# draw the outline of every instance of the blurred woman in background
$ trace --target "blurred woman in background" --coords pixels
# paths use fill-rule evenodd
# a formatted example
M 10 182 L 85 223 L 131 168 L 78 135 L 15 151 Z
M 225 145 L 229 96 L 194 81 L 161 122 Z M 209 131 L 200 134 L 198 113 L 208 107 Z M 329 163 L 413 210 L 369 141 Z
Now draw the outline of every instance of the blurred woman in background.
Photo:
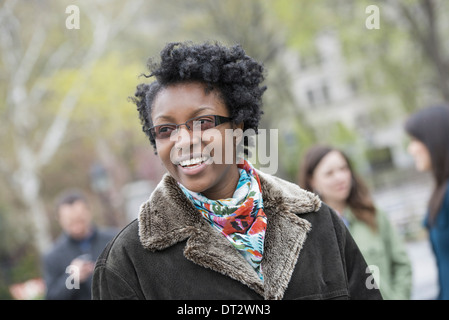
M 371 198 L 368 188 L 359 176 L 355 173 L 347 156 L 340 150 L 327 146 L 321 146 L 317 145 L 310 148 L 306 153 L 301 164 L 299 179 L 300 186 L 319 195 L 322 201 L 335 210 L 345 223 L 360 249 L 367 262 L 374 274 L 378 273 L 377 283 L 384 299 L 410 299 L 412 286 L 412 270 L 410 261 L 403 242 L 385 214 L 376 208 Z
M 448 186 L 449 180 L 449 105 L 441 105 L 423 109 L 411 115 L 406 122 L 405 129 L 408 134 L 411 138 L 408 148 L 408 152 L 412 155 L 415 161 L 415 166 L 418 171 L 431 171 L 435 182 L 434 188 L 429 200 L 427 212 L 424 223 L 428 231 L 429 236 L 433 251 L 435 255 L 437 264 L 440 290 L 437 298 L 443 300 L 449 300 L 449 190 Z

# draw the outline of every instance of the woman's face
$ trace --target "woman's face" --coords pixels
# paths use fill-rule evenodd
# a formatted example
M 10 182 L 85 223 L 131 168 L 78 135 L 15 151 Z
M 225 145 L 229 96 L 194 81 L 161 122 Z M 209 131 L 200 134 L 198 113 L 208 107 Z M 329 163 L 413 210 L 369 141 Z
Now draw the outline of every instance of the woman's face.
M 414 159 L 415 163 L 415 166 L 418 171 L 426 171 L 431 169 L 431 161 L 430 154 L 427 147 L 420 141 L 416 139 L 412 138 L 408 146 L 407 151 L 411 154 Z
M 165 167 L 171 175 L 175 179 L 188 189 L 195 192 L 199 192 L 211 199 L 218 199 L 232 196 L 239 178 L 239 173 L 235 161 L 229 161 L 229 156 L 224 161 L 226 152 L 229 152 L 229 144 L 233 144 L 233 139 L 226 138 L 225 129 L 232 129 L 232 122 L 226 122 L 201 133 L 196 129 L 188 130 L 185 125 L 180 126 L 178 132 L 173 134 L 170 138 L 162 139 L 156 139 L 156 146 L 157 152 Z M 215 91 L 205 93 L 205 85 L 200 83 L 182 83 L 169 86 L 158 93 L 153 105 L 152 118 L 154 126 L 171 123 L 176 124 L 181 124 L 193 118 L 208 115 L 216 115 L 229 117 L 229 113 L 224 103 Z M 218 161 L 215 157 L 219 155 L 223 161 Z M 185 162 L 187 160 L 196 160 L 200 161 Z
M 315 169 L 312 178 L 311 185 L 324 201 L 329 202 L 339 201 L 338 202 L 346 201 L 349 195 L 352 183 L 352 177 L 350 169 L 345 159 L 341 153 L 337 151 L 332 151 L 325 155 Z

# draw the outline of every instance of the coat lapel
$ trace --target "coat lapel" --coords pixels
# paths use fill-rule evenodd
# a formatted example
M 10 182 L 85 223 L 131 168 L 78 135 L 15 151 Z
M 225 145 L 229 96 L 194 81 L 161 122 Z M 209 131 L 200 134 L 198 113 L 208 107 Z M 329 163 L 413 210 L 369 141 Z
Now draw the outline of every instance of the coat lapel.
M 263 285 L 256 272 L 245 259 L 222 234 L 216 231 L 209 225 L 205 223 L 188 239 L 184 252 L 185 257 L 195 263 L 202 266 L 213 270 L 239 281 L 263 296 Z
M 296 263 L 300 263 L 299 255 L 311 226 L 310 222 L 298 216 L 298 214 L 317 211 L 321 207 L 321 202 L 317 196 L 302 189 L 296 185 L 275 177 L 258 172 L 262 187 L 262 191 L 264 199 L 264 210 L 267 216 L 268 223 L 265 238 L 264 256 L 262 261 L 262 265 L 264 276 L 264 297 L 269 300 L 282 298 L 287 288 L 294 270 Z
M 265 238 L 264 256 L 262 262 L 262 268 L 264 276 L 264 284 L 259 278 L 254 270 L 244 258 L 223 235 L 217 232 L 203 219 L 194 206 L 185 196 L 171 176 L 165 175 L 152 194 L 149 200 L 141 206 L 139 217 L 139 235 L 142 245 L 147 249 L 152 251 L 164 249 L 187 239 L 184 254 L 186 258 L 199 265 L 213 270 L 239 281 L 255 291 L 266 299 L 281 299 L 288 285 L 302 247 L 311 226 L 309 222 L 296 215 L 300 213 L 317 211 L 320 206 L 320 200 L 314 195 L 301 189 L 296 185 L 258 171 L 262 187 L 264 207 L 268 222 Z

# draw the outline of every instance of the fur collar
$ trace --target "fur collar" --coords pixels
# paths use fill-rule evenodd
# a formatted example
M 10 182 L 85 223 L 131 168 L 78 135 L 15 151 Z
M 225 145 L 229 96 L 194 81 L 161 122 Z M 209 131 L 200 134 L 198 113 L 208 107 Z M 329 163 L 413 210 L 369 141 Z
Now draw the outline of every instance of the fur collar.
M 310 222 L 298 216 L 298 214 L 318 211 L 322 203 L 317 196 L 300 188 L 296 185 L 276 177 L 257 171 L 262 187 L 264 207 L 268 222 L 265 238 L 265 244 L 262 268 L 264 275 L 264 284 L 258 277 L 255 271 L 224 236 L 214 230 L 201 216 L 193 205 L 185 196 L 175 181 L 170 175 L 166 174 L 153 192 L 149 200 L 141 206 L 139 217 L 139 236 L 143 247 L 151 251 L 162 250 L 182 241 L 187 240 L 184 252 L 186 258 L 197 264 L 224 274 L 248 286 L 266 299 L 281 299 L 288 285 L 300 252 L 311 226 Z

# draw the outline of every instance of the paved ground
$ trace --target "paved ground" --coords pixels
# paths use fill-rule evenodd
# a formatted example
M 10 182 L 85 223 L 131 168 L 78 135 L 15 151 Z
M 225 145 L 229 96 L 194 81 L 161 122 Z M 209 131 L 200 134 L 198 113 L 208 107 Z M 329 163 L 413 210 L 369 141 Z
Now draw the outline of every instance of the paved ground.
M 413 285 L 412 300 L 431 300 L 435 298 L 438 292 L 437 281 L 437 271 L 435 263 L 435 259 L 431 250 L 430 244 L 426 239 L 421 241 L 411 242 L 407 242 L 407 249 L 412 263 L 413 273 Z

